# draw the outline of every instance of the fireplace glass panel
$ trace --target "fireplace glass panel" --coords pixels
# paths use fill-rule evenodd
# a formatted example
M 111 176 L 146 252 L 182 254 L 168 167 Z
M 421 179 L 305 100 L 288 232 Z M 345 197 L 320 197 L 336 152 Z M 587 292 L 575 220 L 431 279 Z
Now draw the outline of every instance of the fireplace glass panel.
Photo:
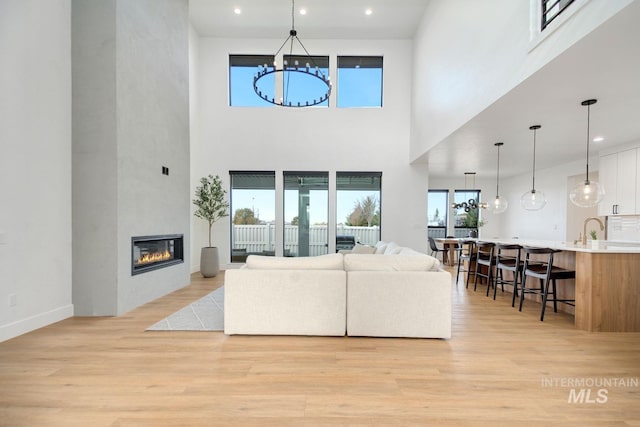
M 163 236 L 141 236 L 132 238 L 132 275 L 138 274 L 180 263 L 184 262 L 183 251 L 183 235 L 165 235 Z

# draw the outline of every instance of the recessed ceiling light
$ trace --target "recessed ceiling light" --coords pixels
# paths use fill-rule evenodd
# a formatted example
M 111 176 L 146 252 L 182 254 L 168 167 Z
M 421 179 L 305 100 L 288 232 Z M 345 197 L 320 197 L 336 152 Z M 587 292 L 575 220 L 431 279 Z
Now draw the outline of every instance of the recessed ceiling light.
M 593 142 L 599 142 L 604 141 L 604 137 L 598 136 L 599 137 L 595 137 L 593 140 Z
M 306 9 L 300 9 L 300 12 L 299 10 L 300 15 L 306 15 L 307 12 Z
M 366 9 L 365 12 L 366 15 L 371 15 L 373 13 L 372 10 L 373 9 Z
M 234 11 L 234 12 L 236 15 L 240 15 L 242 12 L 243 11 L 239 8 L 235 8 Z

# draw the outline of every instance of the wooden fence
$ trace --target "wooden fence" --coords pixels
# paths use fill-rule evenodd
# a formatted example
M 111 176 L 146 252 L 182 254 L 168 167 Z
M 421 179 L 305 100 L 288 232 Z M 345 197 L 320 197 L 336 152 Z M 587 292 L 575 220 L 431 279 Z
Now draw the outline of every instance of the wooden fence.
M 268 253 L 275 252 L 276 230 L 274 224 L 262 224 L 258 225 L 233 225 L 233 250 L 244 250 L 248 253 Z M 356 241 L 368 245 L 375 245 L 379 239 L 380 231 L 378 227 L 356 227 L 337 225 L 336 235 L 354 236 Z M 309 230 L 309 256 L 315 256 L 328 253 L 328 231 L 326 225 L 312 225 Z M 287 224 L 284 230 L 284 254 L 298 255 L 298 226 Z

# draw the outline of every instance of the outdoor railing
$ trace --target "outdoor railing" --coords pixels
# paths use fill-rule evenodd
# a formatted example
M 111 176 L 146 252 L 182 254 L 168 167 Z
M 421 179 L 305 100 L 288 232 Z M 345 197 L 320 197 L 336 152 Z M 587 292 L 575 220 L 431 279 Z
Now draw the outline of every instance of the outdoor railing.
M 248 253 L 266 253 L 275 252 L 275 224 L 261 224 L 257 225 L 233 225 L 233 250 L 244 250 Z M 336 235 L 354 236 L 356 242 L 369 245 L 375 245 L 379 239 L 380 231 L 379 227 L 358 227 L 338 225 L 336 229 Z M 326 225 L 314 225 L 309 228 L 309 256 L 315 256 L 328 253 L 328 234 Z M 287 224 L 284 230 L 284 244 L 285 254 L 295 255 L 299 254 L 298 245 L 298 226 Z

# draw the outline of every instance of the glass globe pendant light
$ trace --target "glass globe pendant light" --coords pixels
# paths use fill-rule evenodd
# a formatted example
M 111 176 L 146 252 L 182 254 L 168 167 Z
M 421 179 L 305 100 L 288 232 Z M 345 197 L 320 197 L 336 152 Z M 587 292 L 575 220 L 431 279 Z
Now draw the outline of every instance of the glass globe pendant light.
M 497 164 L 497 175 L 496 192 L 496 196 L 494 200 L 487 205 L 487 209 L 495 214 L 499 214 L 505 212 L 508 206 L 508 202 L 505 198 L 501 198 L 499 194 L 499 176 L 500 154 L 500 147 L 505 144 L 502 142 L 498 142 L 494 144 L 498 149 Z
M 534 211 L 542 209 L 546 204 L 547 201 L 544 192 L 535 189 L 535 175 L 536 131 L 541 128 L 541 125 L 533 125 L 528 128 L 533 131 L 533 158 L 532 181 L 532 189 L 526 192 L 522 195 L 520 200 L 522 207 L 526 210 Z
M 597 205 L 602 199 L 604 195 L 604 190 L 600 184 L 596 181 L 591 181 L 589 178 L 589 154 L 590 132 L 590 106 L 596 103 L 597 99 L 590 99 L 582 102 L 581 106 L 587 106 L 587 148 L 586 171 L 585 181 L 572 189 L 569 195 L 571 202 L 580 207 L 592 207 Z

